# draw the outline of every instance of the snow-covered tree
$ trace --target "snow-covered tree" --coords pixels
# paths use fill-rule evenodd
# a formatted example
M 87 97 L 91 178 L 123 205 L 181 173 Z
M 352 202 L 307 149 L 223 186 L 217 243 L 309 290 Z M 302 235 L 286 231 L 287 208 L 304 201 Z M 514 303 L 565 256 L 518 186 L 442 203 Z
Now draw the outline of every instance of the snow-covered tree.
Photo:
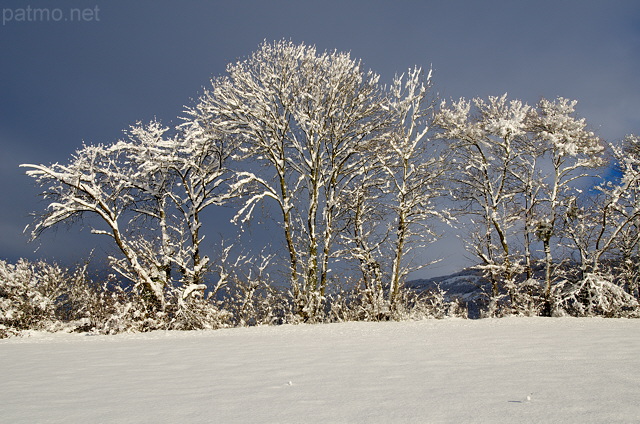
M 628 287 L 630 294 L 636 291 L 638 274 L 636 265 L 638 257 L 638 245 L 640 241 L 638 226 L 640 215 L 640 204 L 637 199 L 640 194 L 640 157 L 637 150 L 638 139 L 634 136 L 628 136 L 621 145 L 610 145 L 611 156 L 617 177 L 612 180 L 604 182 L 594 189 L 598 192 L 581 201 L 574 199 L 565 216 L 566 230 L 574 248 L 579 252 L 581 277 L 589 273 L 612 272 L 617 275 L 617 280 Z M 607 258 L 612 267 L 602 263 L 602 258 Z
M 435 204 L 436 197 L 443 195 L 443 175 L 447 166 L 449 150 L 441 151 L 427 135 L 433 115 L 433 105 L 428 97 L 431 83 L 431 71 L 425 78 L 420 68 L 409 69 L 406 76 L 397 77 L 391 87 L 389 95 L 389 105 L 394 117 L 394 127 L 382 144 L 383 148 L 376 152 L 387 185 L 386 203 L 395 232 L 391 239 L 392 265 L 389 280 L 389 300 L 393 308 L 401 286 L 409 273 L 427 265 L 412 263 L 412 250 L 417 247 L 421 247 L 437 239 L 437 234 L 430 225 L 429 219 L 436 218 L 444 222 L 449 218 L 441 206 Z
M 177 282 L 172 270 L 178 270 L 185 293 L 194 293 L 194 289 L 204 291 L 203 277 L 208 265 L 207 257 L 201 254 L 201 214 L 207 207 L 224 203 L 225 191 L 222 187 L 227 180 L 225 162 L 231 149 L 224 138 L 193 116 L 176 132 L 156 121 L 147 124 L 137 123 L 128 130 L 126 138 L 110 145 L 89 145 L 81 148 L 67 165 L 22 165 L 28 168 L 27 174 L 35 178 L 44 189 L 44 196 L 49 202 L 47 212 L 36 221 L 32 234 L 35 239 L 44 230 L 63 222 L 70 222 L 84 214 L 94 215 L 100 224 L 91 230 L 95 233 L 111 237 L 122 256 L 111 258 L 113 267 L 121 274 L 143 288 L 162 309 L 165 302 L 165 289 Z
M 43 189 L 43 197 L 49 203 L 46 211 L 37 218 L 31 233 L 33 239 L 37 238 L 43 231 L 65 222 L 72 222 L 86 214 L 90 214 L 97 218 L 100 225 L 92 227 L 91 231 L 111 238 L 124 258 L 125 266 L 119 268 L 147 293 L 160 307 L 164 306 L 163 281 L 154 275 L 152 265 L 146 262 L 144 252 L 137 248 L 137 242 L 141 239 L 128 234 L 127 227 L 132 218 L 128 212 L 135 208 L 136 202 L 135 190 L 123 175 L 131 175 L 128 169 L 130 165 L 125 150 L 111 148 L 103 145 L 85 145 L 74 154 L 68 164 L 37 165 L 27 164 L 21 166 L 28 168 L 27 175 L 32 176 Z
M 391 229 L 384 223 L 388 222 L 390 213 L 387 202 L 389 183 L 375 155 L 363 158 L 360 170 L 352 176 L 351 180 L 340 193 L 340 202 L 343 206 L 336 217 L 341 229 L 337 242 L 342 248 L 335 253 L 338 257 L 354 260 L 357 265 L 360 281 L 356 288 L 356 295 L 361 297 L 361 315 L 375 319 L 390 316 L 390 308 L 388 292 L 389 284 L 388 259 L 384 255 L 391 250 L 384 248 L 388 244 Z
M 511 235 L 519 218 L 516 200 L 522 188 L 514 176 L 519 166 L 519 141 L 527 136 L 527 119 L 530 107 L 517 100 L 507 101 L 506 94 L 500 97 L 489 97 L 488 101 L 476 98 L 471 101 L 462 99 L 449 105 L 443 102 L 435 118 L 435 124 L 439 128 L 438 137 L 453 141 L 452 147 L 455 151 L 455 163 L 453 195 L 462 207 L 462 211 L 471 215 L 472 228 L 468 244 L 470 249 L 480 260 L 492 283 L 492 303 L 500 294 L 500 282 L 511 282 L 519 269 L 517 256 L 513 248 Z
M 170 197 L 170 190 L 175 187 L 171 168 L 175 147 L 175 141 L 169 134 L 171 129 L 154 120 L 147 124 L 138 122 L 125 132 L 126 138 L 107 147 L 113 157 L 121 155 L 123 164 L 117 177 L 128 186 L 128 192 L 132 199 L 126 231 L 136 232 L 137 236 L 131 237 L 132 248 L 145 262 L 153 279 L 164 289 L 172 280 L 172 260 L 176 252 L 175 237 L 172 233 Z M 137 276 L 129 271 L 126 261 L 113 257 L 112 264 L 118 272 L 133 281 L 137 282 Z
M 535 111 L 530 120 L 530 128 L 534 135 L 534 139 L 541 144 L 551 164 L 551 172 L 546 178 L 545 189 L 542 199 L 544 206 L 544 215 L 539 221 L 536 231 L 543 244 L 545 259 L 545 296 L 549 299 L 552 281 L 553 258 L 551 248 L 551 240 L 558 232 L 559 220 L 568 206 L 571 198 L 576 195 L 575 182 L 580 178 L 587 176 L 586 169 L 598 166 L 601 162 L 601 155 L 603 148 L 601 141 L 594 133 L 586 129 L 586 119 L 576 117 L 575 111 L 576 101 L 560 97 L 553 101 L 543 99 L 539 102 Z
M 624 140 L 622 146 L 613 147 L 614 159 L 621 175 L 619 183 L 610 188 L 612 197 L 616 199 L 616 205 L 615 210 L 624 224 L 623 228 L 619 231 L 613 247 L 618 253 L 618 265 L 615 272 L 626 285 L 629 293 L 640 300 L 640 138 L 636 135 L 628 135 Z
M 177 264 L 184 274 L 184 283 L 202 286 L 204 273 L 209 265 L 209 258 L 201 253 L 201 246 L 203 238 L 201 231 L 203 211 L 212 206 L 221 206 L 229 200 L 227 185 L 232 177 L 227 164 L 231 155 L 237 147 L 233 142 L 234 138 L 217 131 L 214 123 L 195 107 L 187 110 L 188 117 L 181 126 L 176 145 L 176 156 L 173 161 L 172 170 L 177 180 L 176 187 L 171 190 L 169 194 L 189 231 L 189 246 L 187 250 L 189 259 Z
M 340 242 L 344 249 L 341 256 L 354 258 L 359 265 L 362 281 L 359 301 L 364 314 L 373 319 L 392 316 L 398 305 L 400 290 L 407 274 L 429 264 L 412 262 L 414 249 L 428 244 L 437 237 L 429 223 L 429 218 L 442 218 L 447 214 L 434 204 L 434 199 L 442 193 L 442 177 L 446 161 L 433 141 L 427 137 L 432 117 L 432 104 L 428 98 L 431 74 L 424 76 L 420 68 L 412 68 L 405 75 L 397 76 L 386 92 L 384 107 L 389 113 L 389 123 L 386 130 L 371 144 L 367 154 L 362 156 L 358 172 L 354 173 L 342 191 L 342 211 L 339 215 L 341 226 Z
M 202 96 L 199 108 L 207 113 L 223 133 L 237 136 L 243 143 L 241 156 L 244 163 L 254 163 L 261 168 L 243 168 L 233 189 L 245 193 L 246 201 L 236 217 L 239 222 L 250 220 L 257 202 L 270 198 L 279 210 L 284 238 L 287 248 L 292 292 L 300 314 L 304 319 L 314 319 L 320 308 L 329 280 L 330 262 L 337 230 L 334 223 L 339 207 L 336 200 L 348 174 L 358 171 L 357 158 L 384 123 L 380 118 L 383 113 L 379 99 L 378 75 L 361 70 L 361 65 L 346 53 L 330 52 L 318 53 L 314 47 L 280 41 L 272 44 L 264 43 L 247 59 L 228 66 L 228 77 L 212 79 L 212 87 Z
M 513 307 L 518 308 L 518 288 L 514 279 L 524 273 L 529 288 L 534 281 L 533 266 L 536 258 L 533 235 L 542 243 L 545 267 L 544 294 L 549 308 L 554 263 L 550 241 L 559 235 L 570 200 L 580 194 L 577 180 L 588 175 L 587 170 L 601 163 L 600 155 L 603 149 L 600 140 L 586 128 L 586 122 L 575 114 L 576 102 L 561 98 L 551 101 L 542 99 L 534 109 L 517 100 L 508 101 L 505 95 L 501 97 L 489 97 L 488 101 L 474 98 L 471 102 L 463 99 L 450 105 L 444 104 L 436 117 L 436 123 L 440 130 L 439 137 L 454 140 L 454 148 L 457 152 L 454 197 L 462 204 L 462 210 L 471 213 L 472 234 L 470 246 L 481 262 L 492 282 L 492 298 L 500 297 L 501 281 L 509 293 Z

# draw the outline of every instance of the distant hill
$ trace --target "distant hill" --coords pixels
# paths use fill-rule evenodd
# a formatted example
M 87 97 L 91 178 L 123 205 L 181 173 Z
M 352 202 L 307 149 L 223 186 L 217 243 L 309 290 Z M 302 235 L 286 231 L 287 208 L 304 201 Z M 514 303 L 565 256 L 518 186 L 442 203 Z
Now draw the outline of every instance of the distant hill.
M 457 298 L 466 304 L 468 308 L 470 318 L 478 318 L 481 305 L 486 298 L 484 294 L 490 292 L 490 282 L 482 276 L 482 271 L 475 269 L 464 269 L 462 271 L 449 275 L 424 279 L 411 280 L 406 283 L 407 288 L 420 292 L 433 290 L 439 287 L 447 293 L 447 297 L 451 299 Z

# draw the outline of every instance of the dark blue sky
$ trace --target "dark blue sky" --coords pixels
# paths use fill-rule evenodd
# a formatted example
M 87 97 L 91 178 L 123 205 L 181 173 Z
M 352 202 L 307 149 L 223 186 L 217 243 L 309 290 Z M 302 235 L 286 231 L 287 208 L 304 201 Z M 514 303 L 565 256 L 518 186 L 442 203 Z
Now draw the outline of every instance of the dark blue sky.
M 433 66 L 435 89 L 444 99 L 504 94 L 532 103 L 543 97 L 563 96 L 579 100 L 578 110 L 601 137 L 612 141 L 640 131 L 640 1 L 559 1 L 345 1 L 117 1 L 18 1 L 4 0 L 0 42 L 0 259 L 44 258 L 66 262 L 81 259 L 98 240 L 86 232 L 62 227 L 35 244 L 28 244 L 22 230 L 31 220 L 28 213 L 42 209 L 35 188 L 18 164 L 63 162 L 83 143 L 114 142 L 131 123 L 156 117 L 171 124 L 207 83 L 210 76 L 224 73 L 226 64 L 251 53 L 264 40 L 292 39 L 325 49 L 349 51 L 386 80 L 414 65 Z M 451 265 L 434 267 L 428 274 L 441 274 L 462 263 L 463 253 L 445 243 L 438 251 Z M 26 6 L 49 9 L 49 23 L 23 14 Z M 69 21 L 71 8 L 90 9 L 85 22 Z

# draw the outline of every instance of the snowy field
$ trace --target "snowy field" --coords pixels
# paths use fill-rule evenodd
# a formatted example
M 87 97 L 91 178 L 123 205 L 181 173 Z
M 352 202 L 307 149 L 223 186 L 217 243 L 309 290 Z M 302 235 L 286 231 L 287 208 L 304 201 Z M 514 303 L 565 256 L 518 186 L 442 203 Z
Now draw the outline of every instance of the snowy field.
M 229 329 L 209 332 L 156 332 L 136 335 L 94 336 L 75 334 L 34 334 L 29 338 L 0 340 L 0 423 L 10 423 L 325 423 L 329 422 L 420 423 L 531 423 L 536 422 L 609 423 L 640 422 L 640 320 L 553 318 L 508 318 L 500 319 L 373 323 L 354 323 Z

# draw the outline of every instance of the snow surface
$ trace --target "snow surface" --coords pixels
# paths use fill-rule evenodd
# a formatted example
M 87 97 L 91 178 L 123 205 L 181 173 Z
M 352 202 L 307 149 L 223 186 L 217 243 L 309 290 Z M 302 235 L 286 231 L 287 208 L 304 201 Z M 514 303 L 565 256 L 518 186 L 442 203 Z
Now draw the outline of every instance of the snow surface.
M 251 422 L 284 423 L 368 422 L 391 423 L 487 422 L 496 423 L 542 422 L 615 423 L 640 421 L 640 320 L 555 318 L 508 318 L 500 319 L 372 323 L 354 323 L 245 328 L 200 332 L 159 332 L 110 336 L 35 333 L 29 338 L 0 340 L 0 423 L 218 423 Z

